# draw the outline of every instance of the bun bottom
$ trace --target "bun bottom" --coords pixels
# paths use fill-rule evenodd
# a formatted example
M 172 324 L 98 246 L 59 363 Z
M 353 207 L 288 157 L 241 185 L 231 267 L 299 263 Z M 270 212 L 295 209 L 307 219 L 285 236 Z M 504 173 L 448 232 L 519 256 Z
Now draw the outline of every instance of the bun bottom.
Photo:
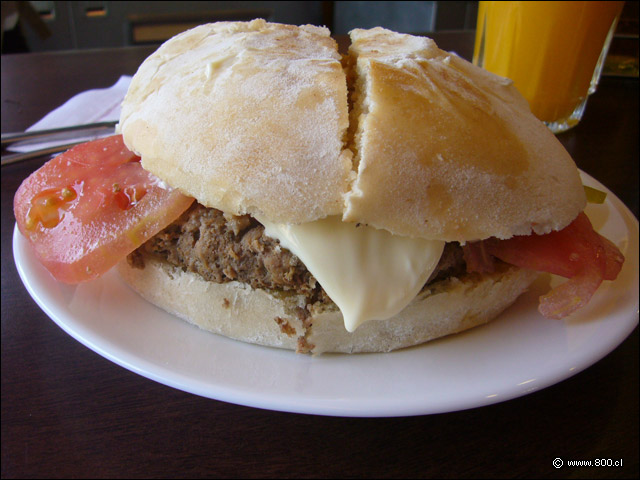
M 458 278 L 453 277 L 434 283 L 420 293 L 400 314 L 389 320 L 365 322 L 353 334 L 346 331 L 340 311 L 334 305 L 319 307 L 315 306 L 307 313 L 305 296 L 292 294 L 274 294 L 236 282 L 218 284 L 204 280 L 201 276 L 177 268 L 155 258 L 145 257 L 144 269 L 132 268 L 124 259 L 117 267 L 122 278 L 145 299 L 167 311 L 205 330 L 241 341 L 306 353 L 339 352 L 346 353 L 369 352 L 385 352 L 416 345 L 447 335 L 460 332 L 488 322 L 514 302 L 537 277 L 535 272 L 504 265 L 495 272 L 487 275 L 468 274 Z

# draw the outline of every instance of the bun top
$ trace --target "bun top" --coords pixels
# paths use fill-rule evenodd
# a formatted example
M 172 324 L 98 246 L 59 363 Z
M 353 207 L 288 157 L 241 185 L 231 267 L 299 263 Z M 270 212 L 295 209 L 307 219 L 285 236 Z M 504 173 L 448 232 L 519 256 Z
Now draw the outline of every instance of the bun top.
M 347 196 L 345 220 L 362 222 L 400 234 L 443 240 L 469 241 L 495 236 L 500 238 L 559 230 L 570 223 L 585 206 L 586 200 L 577 168 L 569 155 L 550 130 L 531 113 L 527 102 L 518 92 L 510 80 L 492 74 L 456 56 L 439 49 L 431 39 L 399 34 L 380 28 L 351 31 L 352 44 L 350 52 L 356 60 L 357 77 L 362 79 L 360 115 L 356 136 L 359 162 L 357 178 Z
M 122 108 L 121 129 L 127 146 L 142 156 L 143 167 L 205 205 L 236 214 L 248 213 L 277 223 L 300 223 L 340 214 L 345 221 L 365 223 L 397 234 L 449 241 L 469 241 L 495 236 L 503 239 L 517 234 L 544 233 L 567 226 L 587 203 L 576 166 L 554 135 L 532 115 L 526 101 L 509 82 L 438 48 L 431 39 L 399 34 L 380 28 L 353 31 L 350 58 L 343 70 L 336 46 L 327 29 L 309 26 L 295 27 L 256 20 L 248 23 L 220 23 L 201 26 L 170 39 L 143 63 L 134 78 Z M 350 116 L 347 98 L 347 78 L 352 92 Z
M 145 60 L 134 77 L 123 104 L 120 122 L 125 144 L 141 156 L 143 167 L 201 203 L 234 214 L 252 213 L 280 223 L 301 223 L 336 214 L 343 214 L 343 193 L 348 189 L 352 166 L 351 152 L 344 148 L 343 141 L 348 125 L 347 88 L 336 44 L 327 29 L 310 26 L 297 27 L 256 20 L 248 23 L 224 22 L 199 26 L 172 38 Z

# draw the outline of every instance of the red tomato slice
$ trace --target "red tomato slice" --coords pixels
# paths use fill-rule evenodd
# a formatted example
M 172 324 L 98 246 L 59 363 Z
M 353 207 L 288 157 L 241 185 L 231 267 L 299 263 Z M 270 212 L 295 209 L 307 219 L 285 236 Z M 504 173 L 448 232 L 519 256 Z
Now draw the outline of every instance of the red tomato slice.
M 602 273 L 597 266 L 589 265 L 579 273 L 564 283 L 556 287 L 546 294 L 539 298 L 539 310 L 546 318 L 561 319 L 576 311 L 586 305 L 603 281 Z
M 543 235 L 517 236 L 507 240 L 489 239 L 481 243 L 489 254 L 513 265 L 528 269 L 556 274 L 571 279 L 541 298 L 539 311 L 549 318 L 562 318 L 585 305 L 595 292 L 603 280 L 614 280 L 620 271 L 625 258 L 614 244 L 595 232 L 587 216 L 582 212 L 569 226 L 562 230 Z
M 600 270 L 604 279 L 611 280 L 616 278 L 624 261 L 624 257 L 614 244 L 595 232 L 588 218 L 584 213 L 580 213 L 576 219 L 568 226 L 562 230 L 543 235 L 517 236 L 507 240 L 490 239 L 485 241 L 486 247 L 490 254 L 506 262 L 525 268 L 552 273 L 568 278 L 572 278 L 582 272 L 587 266 L 594 265 Z
M 79 283 L 93 279 L 105 273 L 119 261 L 177 218 L 191 205 L 193 199 L 165 186 L 159 179 L 142 168 L 138 157 L 126 148 L 120 134 L 77 146 L 49 161 L 25 180 L 14 196 L 14 212 L 19 230 L 29 241 L 39 259 L 57 280 L 67 283 Z

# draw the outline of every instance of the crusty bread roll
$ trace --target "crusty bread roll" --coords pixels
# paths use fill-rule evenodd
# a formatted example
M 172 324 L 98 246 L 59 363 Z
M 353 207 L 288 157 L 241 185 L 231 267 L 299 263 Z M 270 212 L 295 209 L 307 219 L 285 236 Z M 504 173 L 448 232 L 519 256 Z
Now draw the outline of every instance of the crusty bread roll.
M 360 84 L 355 111 L 359 113 L 356 137 L 358 175 L 347 197 L 344 220 L 365 223 L 397 234 L 449 241 L 472 241 L 490 237 L 509 238 L 514 235 L 541 234 L 564 228 L 585 208 L 586 199 L 575 163 L 550 130 L 531 113 L 527 103 L 510 81 L 492 74 L 454 55 L 440 50 L 431 39 L 395 33 L 381 28 L 351 31 L 351 53 L 354 57 Z
M 163 309 L 208 331 L 246 342 L 298 351 L 304 353 L 340 352 L 345 353 L 370 352 L 385 352 L 416 345 L 486 323 L 514 302 L 527 288 L 537 276 L 535 272 L 503 265 L 494 273 L 486 275 L 469 274 L 459 278 L 453 277 L 433 284 L 426 288 L 397 316 L 388 320 L 374 320 L 361 325 L 353 334 L 346 331 L 341 313 L 334 304 L 312 310 L 310 317 L 302 320 L 299 309 L 305 307 L 305 297 L 294 295 L 280 295 L 252 288 L 239 282 L 215 283 L 207 281 L 197 274 L 184 271 L 152 257 L 146 257 L 144 269 L 133 268 L 123 259 L 117 267 L 122 278 L 147 300 Z
M 343 212 L 343 194 L 348 188 L 352 168 L 351 153 L 343 144 L 348 124 L 347 87 L 337 48 L 327 29 L 309 26 L 297 27 L 256 21 L 248 23 L 217 23 L 200 26 L 172 38 L 145 60 L 134 77 L 122 106 L 120 126 L 127 147 L 141 155 L 143 167 L 204 205 L 234 214 L 250 213 L 277 222 L 306 222 Z
M 554 135 L 535 117 L 511 83 L 438 48 L 431 39 L 394 33 L 384 29 L 354 30 L 348 59 L 341 59 L 327 29 L 309 26 L 296 27 L 257 20 L 248 23 L 228 22 L 200 26 L 170 39 L 143 63 L 134 78 L 123 105 L 120 126 L 126 145 L 142 157 L 142 166 L 202 204 L 233 215 L 250 214 L 264 221 L 288 224 L 311 222 L 332 215 L 343 215 L 343 221 L 365 224 L 394 234 L 430 240 L 463 242 L 562 229 L 585 207 L 586 200 L 576 166 Z M 425 288 L 407 308 L 391 320 L 365 322 L 352 333 L 346 332 L 340 312 L 335 306 L 319 311 L 304 304 L 305 298 L 253 289 L 238 282 L 215 284 L 149 257 L 143 270 L 132 268 L 124 261 L 118 267 L 124 279 L 151 302 L 207 330 L 249 342 L 304 351 L 360 352 L 387 351 L 417 344 L 487 322 L 514 301 L 534 279 L 534 273 L 509 267 L 485 276 L 469 275 L 445 280 Z
M 347 73 L 343 70 L 337 48 L 327 29 L 309 26 L 297 27 L 256 20 L 248 23 L 226 22 L 200 26 L 170 39 L 143 63 L 133 79 L 123 105 L 120 126 L 126 145 L 142 157 L 143 167 L 205 205 L 233 214 L 250 214 L 277 223 L 303 223 L 342 213 L 345 221 L 363 223 L 401 235 L 449 241 L 467 241 L 558 230 L 569 224 L 587 203 L 575 163 L 553 134 L 532 115 L 525 100 L 508 80 L 485 71 L 456 56 L 438 49 L 431 39 L 399 34 L 380 28 L 353 31 L 351 53 L 355 67 L 355 105 L 351 129 L 356 135 L 348 135 Z

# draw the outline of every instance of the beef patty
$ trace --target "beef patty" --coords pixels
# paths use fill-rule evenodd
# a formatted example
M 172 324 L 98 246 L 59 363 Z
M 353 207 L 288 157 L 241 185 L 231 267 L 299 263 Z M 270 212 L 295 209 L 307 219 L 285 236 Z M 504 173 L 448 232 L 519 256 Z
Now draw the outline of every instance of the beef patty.
M 279 245 L 279 241 L 265 235 L 263 226 L 249 215 L 235 216 L 195 203 L 181 217 L 129 255 L 128 260 L 133 267 L 144 268 L 144 254 L 153 255 L 185 270 L 197 273 L 207 280 L 218 283 L 237 281 L 248 284 L 254 288 L 289 291 L 305 295 L 310 303 L 330 301 L 325 292 L 297 256 Z M 458 243 L 447 243 L 438 265 L 426 284 L 449 276 L 462 274 L 465 270 L 462 249 Z

